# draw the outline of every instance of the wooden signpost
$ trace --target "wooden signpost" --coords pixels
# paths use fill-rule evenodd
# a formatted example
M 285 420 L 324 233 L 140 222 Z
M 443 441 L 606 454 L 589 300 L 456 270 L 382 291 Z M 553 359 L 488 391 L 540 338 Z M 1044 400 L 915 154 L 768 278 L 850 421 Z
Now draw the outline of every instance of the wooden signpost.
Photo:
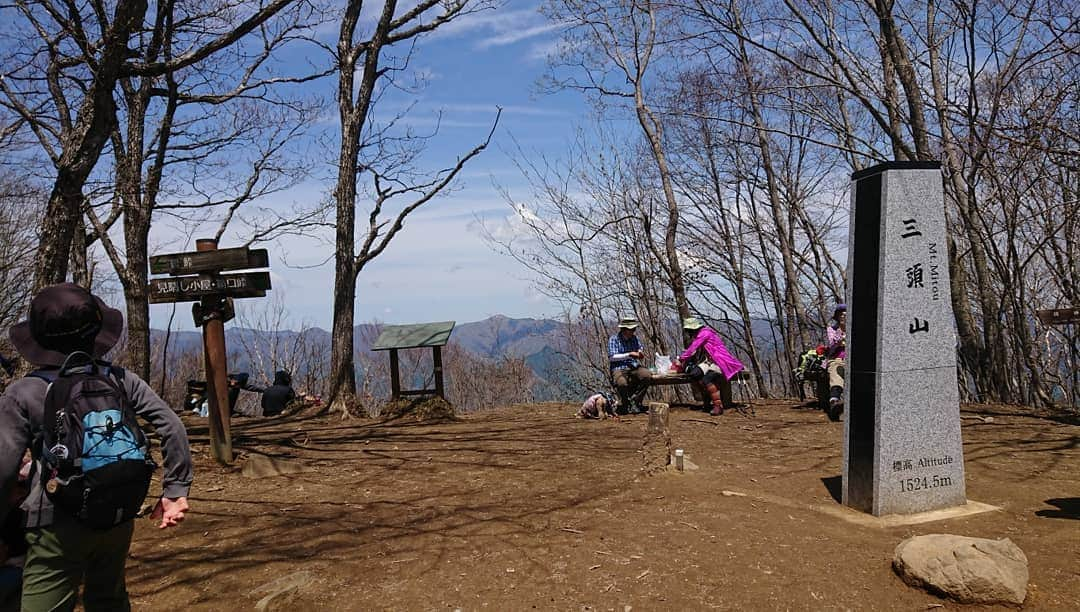
M 213 276 L 206 274 L 198 276 L 185 276 L 174 278 L 150 279 L 150 303 L 167 303 L 198 300 L 207 296 L 226 295 L 233 298 L 244 297 L 263 297 L 270 286 L 269 272 L 249 272 L 238 274 L 224 274 Z
M 1036 314 L 1040 321 L 1046 326 L 1072 324 L 1080 323 L 1080 308 L 1063 308 L 1059 309 L 1036 310 Z
M 1070 325 L 1076 326 L 1080 324 L 1080 306 L 1070 308 L 1064 308 L 1037 310 L 1036 315 L 1040 322 L 1048 328 L 1052 327 Z M 1069 342 L 1069 348 L 1071 355 L 1071 363 L 1076 364 L 1080 359 L 1080 351 L 1074 334 L 1067 337 L 1063 334 L 1063 338 Z M 1077 405 L 1077 388 L 1080 381 L 1080 373 L 1074 364 L 1072 375 L 1072 392 L 1069 400 L 1072 407 Z M 1049 332 L 1047 342 L 1049 343 Z
M 234 298 L 264 297 L 271 286 L 269 273 L 265 271 L 222 274 L 224 270 L 239 270 L 269 266 L 268 252 L 264 249 L 232 248 L 218 250 L 216 239 L 198 239 L 195 252 L 159 255 L 150 257 L 150 269 L 152 274 L 167 274 L 171 277 L 150 279 L 149 288 L 150 303 L 197 302 L 192 306 L 195 325 L 203 328 L 204 354 L 209 405 L 209 427 L 212 456 L 220 463 L 229 464 L 233 460 L 230 429 L 230 409 L 228 401 L 226 349 L 223 324 L 234 317 L 232 302 Z

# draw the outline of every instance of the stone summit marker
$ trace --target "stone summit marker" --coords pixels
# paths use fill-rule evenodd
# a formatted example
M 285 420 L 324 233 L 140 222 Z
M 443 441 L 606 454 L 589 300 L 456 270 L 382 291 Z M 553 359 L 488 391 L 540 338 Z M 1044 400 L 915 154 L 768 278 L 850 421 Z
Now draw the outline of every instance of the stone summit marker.
M 843 504 L 876 515 L 916 513 L 967 504 L 966 497 L 957 381 L 954 321 L 950 298 L 942 176 L 938 162 L 891 162 L 854 173 L 848 263 L 849 299 L 842 490 Z

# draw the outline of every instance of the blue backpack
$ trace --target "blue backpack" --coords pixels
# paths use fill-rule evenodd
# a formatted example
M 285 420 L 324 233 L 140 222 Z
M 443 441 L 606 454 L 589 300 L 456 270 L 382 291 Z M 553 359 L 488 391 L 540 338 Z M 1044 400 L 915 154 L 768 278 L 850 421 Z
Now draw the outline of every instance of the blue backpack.
M 30 375 L 46 380 L 49 384 L 45 399 L 42 431 L 35 441 L 34 456 L 41 461 L 41 484 L 52 503 L 88 526 L 99 529 L 111 528 L 137 516 L 149 489 L 150 480 L 156 465 L 151 458 L 146 436 L 138 425 L 134 409 L 122 384 L 124 369 L 95 361 L 86 353 L 77 352 L 69 356 L 59 370 L 39 370 Z

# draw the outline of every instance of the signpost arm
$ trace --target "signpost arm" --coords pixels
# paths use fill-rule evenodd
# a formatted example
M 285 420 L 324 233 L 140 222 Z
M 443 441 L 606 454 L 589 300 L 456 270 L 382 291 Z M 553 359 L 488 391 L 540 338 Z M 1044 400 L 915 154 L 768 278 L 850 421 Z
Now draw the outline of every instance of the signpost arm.
M 230 428 L 230 409 L 228 399 L 227 376 L 227 362 L 224 332 L 224 323 L 221 317 L 210 317 L 202 324 L 206 372 L 209 401 L 209 427 L 211 451 L 215 460 L 224 465 L 230 464 L 233 459 Z M 200 239 L 196 241 L 196 251 L 212 251 L 217 249 L 217 241 L 213 239 Z M 202 302 L 204 314 L 219 306 L 220 297 L 203 297 Z

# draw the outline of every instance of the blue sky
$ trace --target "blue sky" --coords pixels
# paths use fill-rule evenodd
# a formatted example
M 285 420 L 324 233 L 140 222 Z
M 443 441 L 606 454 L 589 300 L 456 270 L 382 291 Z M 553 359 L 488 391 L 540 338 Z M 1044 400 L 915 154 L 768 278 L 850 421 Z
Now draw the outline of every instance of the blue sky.
M 573 93 L 536 95 L 535 82 L 545 69 L 545 57 L 557 41 L 557 32 L 535 10 L 535 3 L 515 0 L 510 6 L 466 17 L 422 40 L 410 65 L 428 78 L 428 85 L 417 95 L 399 95 L 384 102 L 390 108 L 416 103 L 407 121 L 416 129 L 430 128 L 441 111 L 441 130 L 425 156 L 440 167 L 452 164 L 457 155 L 467 151 L 484 139 L 499 106 L 504 112 L 490 147 L 465 168 L 453 192 L 426 205 L 408 218 L 405 228 L 386 251 L 363 270 L 358 280 L 356 320 L 401 323 L 441 320 L 474 321 L 496 314 L 519 317 L 555 315 L 555 306 L 532 289 L 525 270 L 508 258 L 492 251 L 477 232 L 477 218 L 497 222 L 512 213 L 495 185 L 523 198 L 527 192 L 509 154 L 519 145 L 527 152 L 559 157 L 572 141 L 575 126 L 590 112 L 581 97 Z M 329 329 L 332 316 L 332 234 L 323 241 L 288 237 L 263 245 L 270 250 L 273 291 L 287 306 L 291 327 L 307 324 Z M 323 199 L 332 188 L 333 167 L 327 161 L 310 180 L 261 204 L 280 207 Z M 155 231 L 153 253 L 192 250 L 193 245 Z M 151 308 L 152 325 L 164 328 L 170 311 L 168 305 Z M 174 328 L 191 329 L 187 307 L 178 310 Z M 242 242 L 240 229 L 226 233 L 222 248 Z M 266 300 L 238 300 L 242 309 L 259 309 Z M 330 95 L 337 82 L 329 79 L 320 84 Z M 336 113 L 327 127 L 336 131 Z M 362 206 L 357 217 L 367 216 Z

